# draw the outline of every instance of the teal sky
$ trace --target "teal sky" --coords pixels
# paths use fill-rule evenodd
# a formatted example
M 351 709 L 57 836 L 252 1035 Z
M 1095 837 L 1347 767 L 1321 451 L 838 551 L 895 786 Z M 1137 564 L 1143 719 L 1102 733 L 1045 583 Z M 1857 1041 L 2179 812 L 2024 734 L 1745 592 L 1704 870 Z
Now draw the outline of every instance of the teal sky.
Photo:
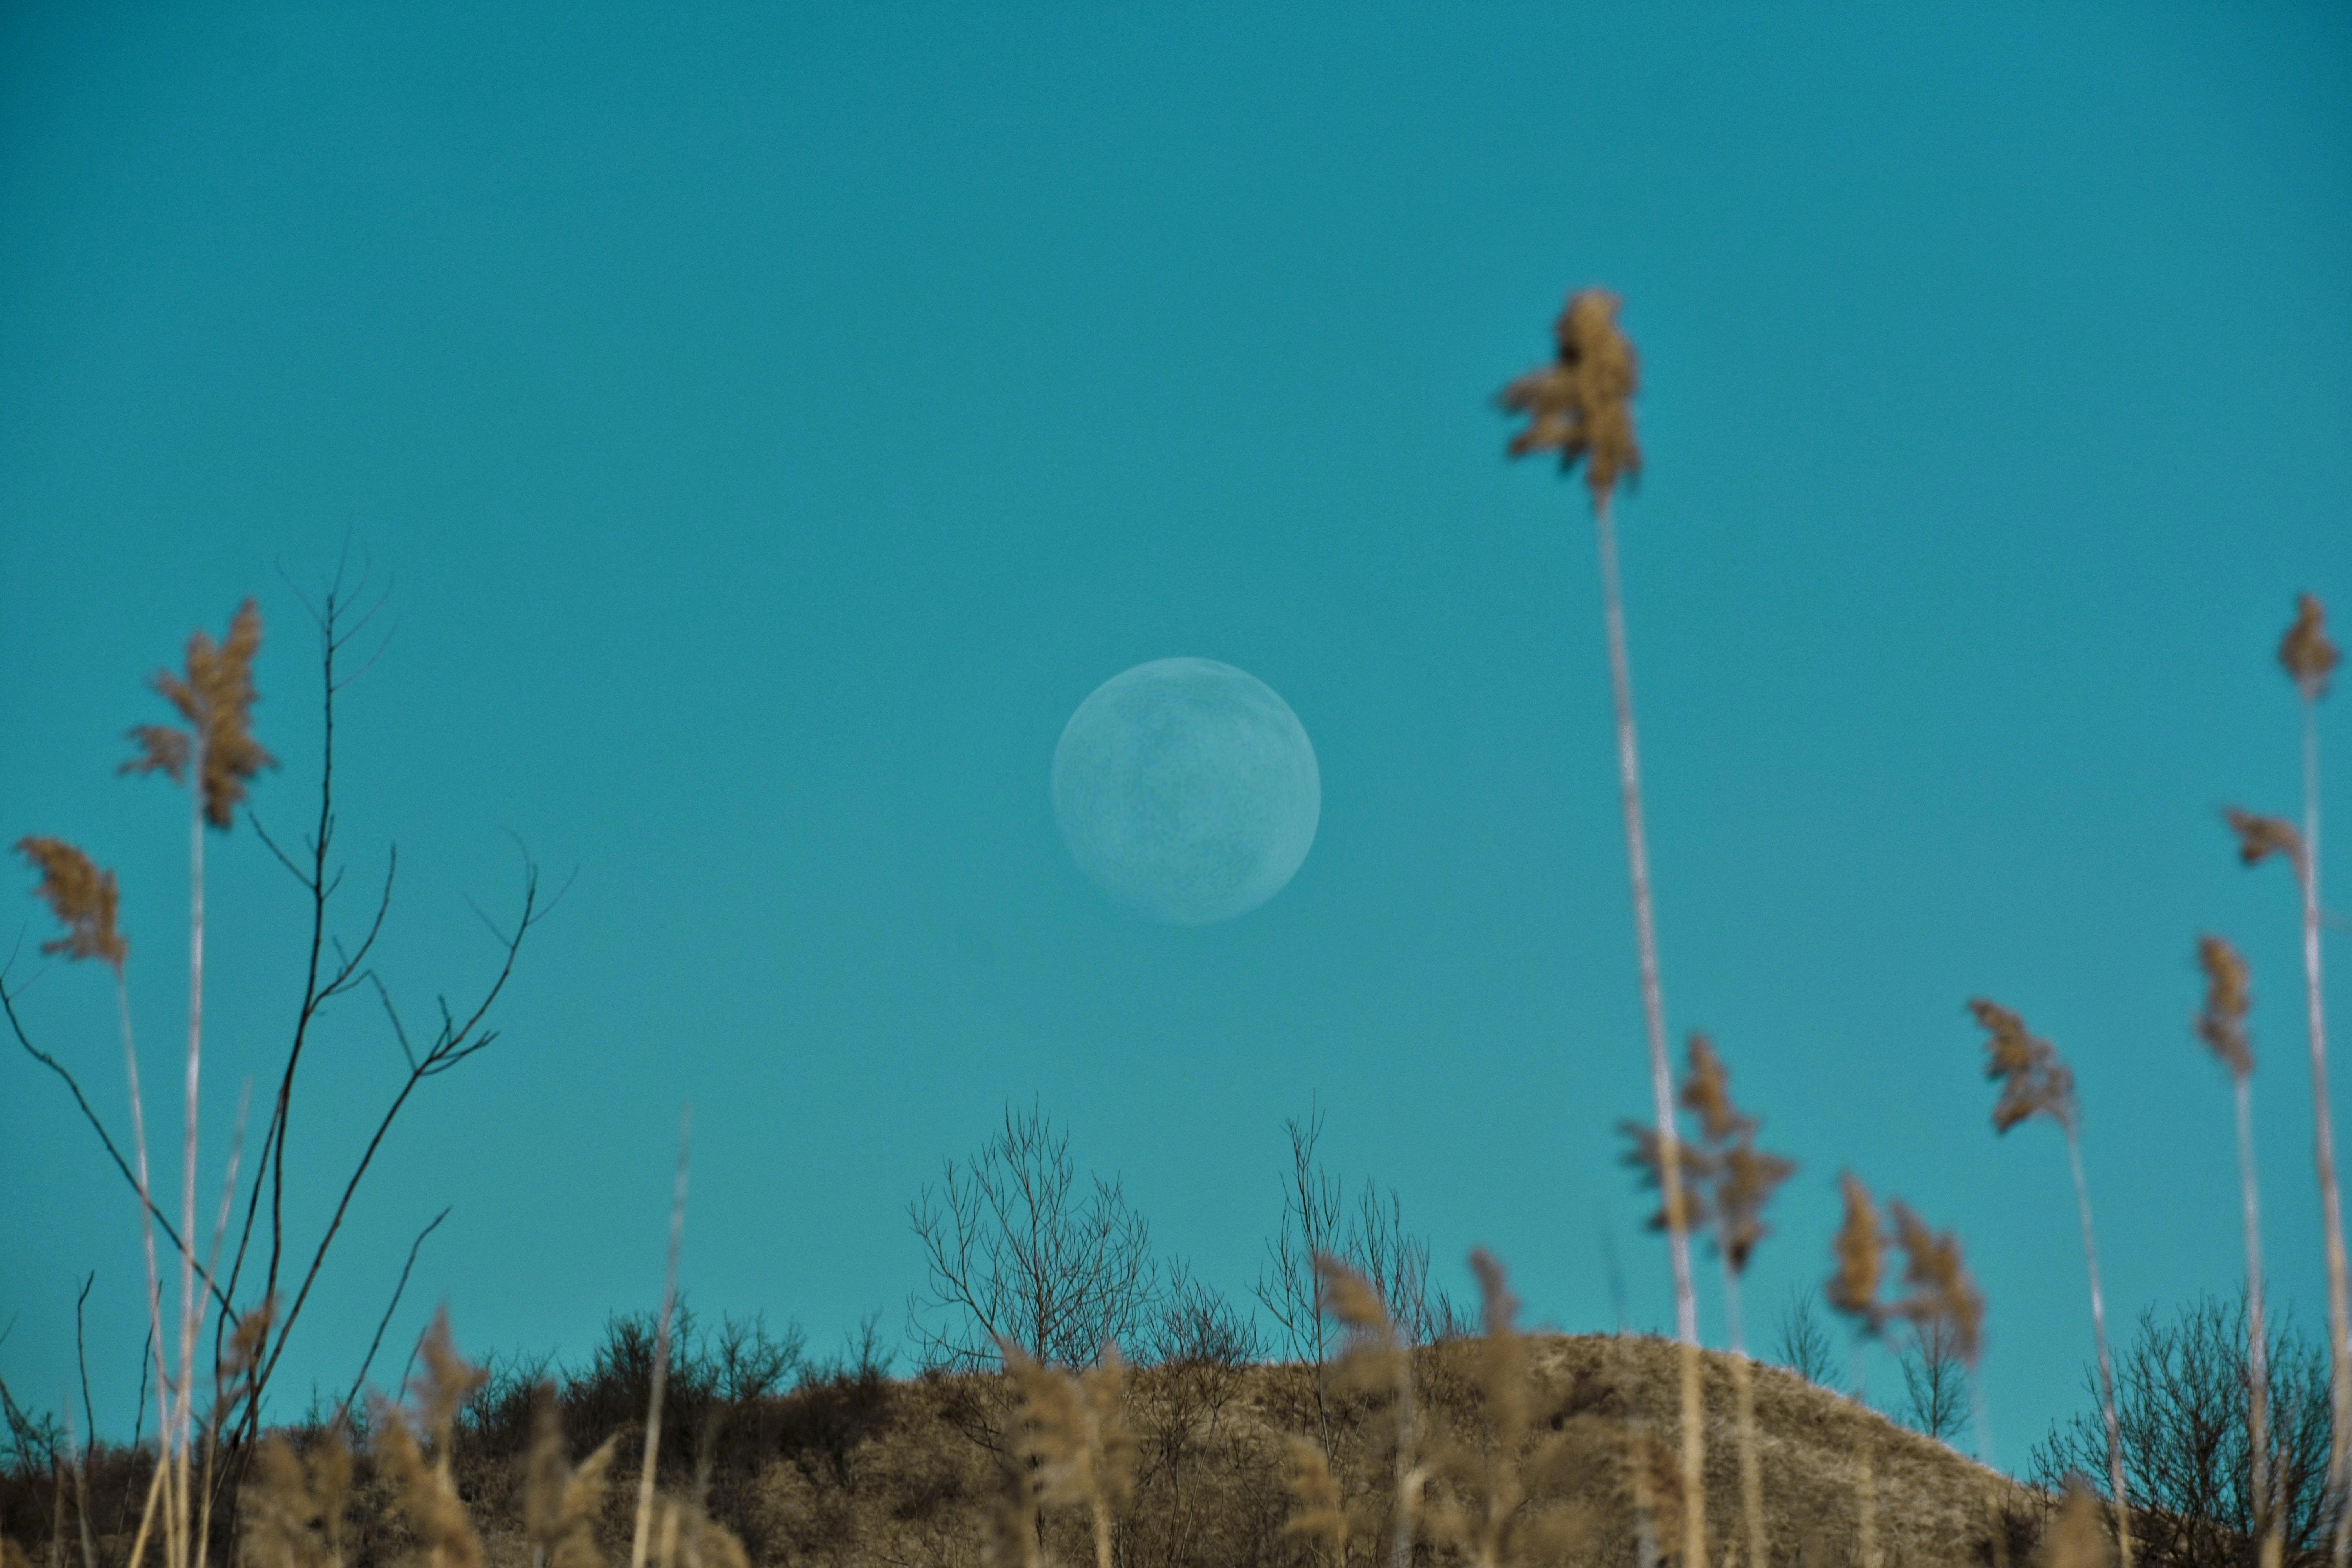
M 2308 1325 L 2325 1316 L 2289 878 L 2238 869 L 2214 810 L 2294 804 L 2296 709 L 2272 652 L 2298 588 L 2352 605 L 2352 21 L 2337 7 L 1734 8 L 708 5 L 9 7 L 0 12 L 0 838 L 59 834 L 120 869 L 149 1082 L 170 1082 L 185 963 L 184 807 L 162 783 L 112 778 L 126 726 L 163 716 L 141 680 L 252 593 L 266 614 L 257 810 L 289 837 L 316 806 L 319 671 L 299 601 L 350 543 L 388 589 L 382 654 L 343 700 L 338 786 L 352 928 L 389 841 L 402 875 L 379 973 L 414 1015 L 485 978 L 523 842 L 569 895 L 526 950 L 493 1050 L 419 1095 L 362 1192 L 296 1343 L 279 1414 L 352 1375 L 415 1230 L 446 1204 L 392 1337 L 446 1301 L 467 1347 L 582 1351 L 607 1312 L 656 1302 L 678 1107 L 696 1115 L 684 1278 L 698 1307 L 802 1317 L 821 1347 L 921 1281 L 905 1205 L 1012 1101 L 1037 1100 L 1211 1282 L 1244 1294 L 1276 1214 L 1284 1119 L 1320 1101 L 1335 1164 L 1394 1185 L 1463 1291 L 1472 1244 L 1499 1251 L 1538 1320 L 1608 1327 L 1612 1233 L 1637 1325 L 1671 1324 L 1663 1247 L 1644 1237 L 1611 1126 L 1646 1106 L 1591 532 L 1580 487 L 1504 459 L 1494 389 L 1540 357 L 1567 288 L 1608 283 L 1643 353 L 1644 481 L 1622 515 L 1671 1025 L 1711 1030 L 1773 1144 L 1802 1161 L 1753 1275 L 1751 1318 L 1824 1270 L 1841 1167 L 1958 1229 L 1991 1302 L 1990 1405 L 2004 1461 L 2069 1408 L 2091 1342 L 2061 1143 L 2042 1125 L 1995 1139 L 1967 996 L 2014 1005 L 2076 1065 L 2113 1312 L 2234 1289 L 2242 1265 L 2226 1085 L 2189 1036 L 2200 930 L 2232 935 L 2255 963 L 2263 1176 L 2275 1288 Z M 1238 665 L 1286 699 L 1318 752 L 1322 826 L 1294 884 L 1229 925 L 1155 927 L 1112 908 L 1063 853 L 1045 786 L 1061 724 L 1111 674 L 1171 655 Z M 48 1075 L 0 1041 L 0 1373 L 21 1398 L 60 1403 L 83 1275 L 101 1426 L 128 1427 L 142 1324 L 134 1207 Z M 300 896 L 245 826 L 213 844 L 205 1167 L 216 1181 L 241 1079 L 278 1059 L 297 999 Z M 291 1212 L 311 1236 L 398 1066 L 371 999 L 331 1013 L 298 1094 Z M 20 874 L 0 928 L 30 1026 L 119 1119 L 124 1099 L 104 974 L 40 962 L 45 920 Z M 2352 719 L 2336 698 L 2329 808 L 2352 822 Z

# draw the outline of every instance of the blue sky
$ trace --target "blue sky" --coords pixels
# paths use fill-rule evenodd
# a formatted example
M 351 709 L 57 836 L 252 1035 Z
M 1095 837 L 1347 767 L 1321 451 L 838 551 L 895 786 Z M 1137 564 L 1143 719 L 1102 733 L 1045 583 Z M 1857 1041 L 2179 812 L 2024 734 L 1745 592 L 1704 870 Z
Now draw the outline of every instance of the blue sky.
M 268 618 L 257 729 L 283 762 L 254 805 L 289 836 L 316 806 L 318 668 L 299 599 L 351 542 L 388 588 L 383 651 L 342 706 L 338 802 L 355 887 L 398 842 L 402 884 L 378 969 L 413 1012 L 482 981 L 523 842 L 569 893 L 524 953 L 494 1049 L 419 1096 L 362 1191 L 290 1356 L 287 1399 L 350 1379 L 414 1232 L 442 1205 L 394 1338 L 446 1300 L 468 1347 L 580 1352 L 607 1312 L 656 1301 L 677 1109 L 698 1130 L 684 1278 L 698 1307 L 801 1317 L 822 1346 L 920 1283 L 905 1205 L 1012 1101 L 1037 1101 L 1209 1281 L 1243 1294 L 1277 1215 L 1284 1119 L 1320 1103 L 1335 1164 L 1395 1186 L 1462 1290 L 1472 1244 L 1505 1256 L 1535 1317 L 1574 1329 L 1613 1321 L 1601 1238 L 1614 1235 L 1637 1324 L 1670 1323 L 1663 1249 L 1644 1237 L 1610 1128 L 1646 1105 L 1591 533 L 1580 487 L 1503 460 L 1493 390 L 1540 356 L 1568 287 L 1613 286 L 1643 358 L 1645 477 L 1622 515 L 1671 1024 L 1711 1030 L 1773 1144 L 1801 1161 L 1750 1284 L 1756 1319 L 1824 1268 L 1842 1167 L 1958 1230 L 1991 1300 L 1990 1395 L 2004 1460 L 2069 1408 L 2090 1342 L 2062 1148 L 2043 1126 L 1994 1138 L 1967 996 L 2017 1006 L 2075 1063 L 2115 1313 L 2233 1288 L 2241 1266 L 2225 1082 L 2189 1038 L 2198 931 L 2232 935 L 2256 965 L 2259 1114 L 2273 1286 L 2308 1324 L 2324 1316 L 2288 879 L 2236 868 L 2214 810 L 2294 804 L 2296 710 L 2271 652 L 2299 588 L 2352 605 L 2352 24 L 2334 7 L 2048 6 L 1939 16 L 1848 8 L 927 8 L 9 6 L 0 38 L 0 836 L 63 835 L 120 870 L 150 1081 L 165 1081 L 183 996 L 185 819 L 163 784 L 112 778 L 125 727 L 161 716 L 140 681 L 251 593 Z M 1154 927 L 1110 907 L 1062 852 L 1045 788 L 1060 725 L 1112 673 L 1174 655 L 1247 668 L 1296 710 L 1322 766 L 1321 832 L 1292 886 L 1230 925 Z M 11 1045 L 0 1057 L 0 1377 L 42 1404 L 62 1397 L 83 1276 L 101 1426 L 128 1426 L 141 1325 L 134 1208 L 52 1081 Z M 213 845 L 206 1169 L 226 1152 L 238 1084 L 282 1050 L 299 975 L 299 896 L 245 827 Z M 398 1063 L 373 1004 L 329 1016 L 297 1100 L 289 1214 L 313 1235 Z M 28 1025 L 120 1116 L 119 1059 L 102 973 L 40 965 L 29 898 L 7 925 Z

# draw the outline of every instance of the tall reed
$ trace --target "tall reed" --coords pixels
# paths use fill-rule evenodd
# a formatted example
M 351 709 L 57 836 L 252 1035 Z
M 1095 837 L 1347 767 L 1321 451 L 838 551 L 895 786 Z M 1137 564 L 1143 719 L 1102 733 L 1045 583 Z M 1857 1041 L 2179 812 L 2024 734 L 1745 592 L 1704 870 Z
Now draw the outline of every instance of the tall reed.
M 1706 1034 L 1693 1032 L 1688 1040 L 1688 1065 L 1677 1101 L 1699 1120 L 1700 1138 L 1678 1145 L 1685 1224 L 1708 1233 L 1720 1262 L 1738 1421 L 1743 1512 L 1751 1564 L 1766 1562 L 1761 1471 L 1756 1430 L 1752 1370 L 1745 1348 L 1740 1282 L 1753 1252 L 1768 1231 L 1761 1215 L 1772 1194 L 1796 1171 L 1794 1162 L 1759 1149 L 1754 1142 L 1761 1121 L 1740 1111 L 1730 1098 L 1727 1069 Z M 1634 1142 L 1626 1161 L 1642 1171 L 1648 1184 L 1664 1189 L 1663 1150 L 1654 1131 L 1630 1121 L 1619 1126 Z M 1663 1208 L 1648 1221 L 1653 1229 L 1667 1228 L 1670 1218 Z
M 681 1110 L 678 1151 L 668 1241 L 665 1293 L 657 1324 L 630 1563 L 630 1568 L 645 1568 L 650 1543 L 661 1420 L 669 1359 L 671 1329 L 677 1299 L 677 1284 L 682 1233 L 688 1188 L 690 1110 Z
M 1980 1365 L 1985 1300 L 1969 1272 L 1958 1240 L 1950 1232 L 1937 1232 L 1899 1199 L 1890 1200 L 1893 1243 L 1905 1252 L 1904 1293 L 1887 1301 L 1881 1299 L 1889 1232 L 1867 1187 L 1849 1172 L 1840 1175 L 1845 1215 L 1832 1245 L 1836 1265 L 1824 1288 L 1830 1305 L 1853 1321 L 1855 1398 L 1865 1404 L 1866 1343 L 1883 1335 L 1889 1321 L 1905 1321 L 1924 1339 L 1936 1334 L 1956 1350 L 1974 1380 Z M 1874 1479 L 1867 1426 L 1861 1429 L 1858 1466 L 1860 1560 L 1867 1566 L 1876 1562 Z M 2005 1553 L 2004 1534 L 1995 1516 L 1992 1541 L 1997 1559 Z
M 1835 1267 L 1824 1284 L 1824 1297 L 1832 1310 L 1848 1318 L 1853 1327 L 1852 1357 L 1854 1401 L 1866 1409 L 1866 1353 L 1868 1342 L 1882 1333 L 1888 1314 L 1878 1298 L 1885 1268 L 1884 1226 L 1877 1208 L 1866 1186 L 1850 1172 L 1840 1173 L 1844 1218 L 1832 1241 Z M 1881 1568 L 1876 1536 L 1874 1469 L 1871 1436 L 1865 1425 L 1856 1425 L 1857 1560 L 1863 1568 Z
M 2208 979 L 2208 994 L 2194 1030 L 2225 1068 L 2232 1080 L 2242 1221 L 2247 1268 L 2249 1464 L 2253 1524 L 2261 1542 L 2261 1568 L 2276 1568 L 2283 1553 L 2284 1534 L 2270 1481 L 2269 1394 L 2261 1232 L 2251 1101 L 2251 1080 L 2255 1063 L 2244 1023 L 2252 1004 L 2248 966 L 2233 947 L 2221 937 L 2207 935 L 2199 939 L 2198 960 Z
M 2316 709 L 2340 658 L 2326 631 L 2324 606 L 2314 595 L 2299 595 L 2294 619 L 2282 639 L 2277 657 L 2296 688 L 2302 709 L 2304 811 L 2300 830 L 2284 821 L 2231 808 L 2224 815 L 2238 838 L 2242 863 L 2252 866 L 2277 854 L 2294 868 L 2301 898 L 2301 932 L 2315 1121 L 2315 1158 L 2321 1204 L 2329 1298 L 2333 1436 L 2329 1468 L 2329 1491 L 2337 1510 L 2330 1553 L 2336 1568 L 2344 1568 L 2352 1547 L 2352 1266 L 2347 1264 L 2328 1090 L 2322 966 L 2319 839 L 2320 772 Z
M 2035 1117 L 2045 1117 L 2058 1124 L 2065 1139 L 2085 1258 L 2115 1514 L 2116 1535 L 2121 1568 L 2132 1568 L 2133 1551 L 2123 1449 L 2092 1214 L 2081 1152 L 2079 1110 L 2073 1074 L 2049 1042 L 2031 1034 L 2020 1015 L 1985 998 L 1970 1000 L 1969 1008 L 1987 1035 L 1987 1078 L 2004 1084 L 1990 1118 L 2000 1135 Z
M 1558 451 L 1564 474 L 1583 461 L 1595 521 L 1610 657 L 1621 790 L 1654 1104 L 1682 1356 L 1682 1455 L 1685 1498 L 1684 1556 L 1690 1568 L 1704 1558 L 1703 1440 L 1696 1299 L 1689 1254 L 1640 781 L 1638 746 L 1613 521 L 1613 497 L 1621 480 L 1637 477 L 1642 462 L 1630 405 L 1639 385 L 1634 348 L 1617 324 L 1620 299 L 1603 289 L 1574 292 L 1555 322 L 1556 357 L 1509 384 L 1498 396 L 1504 409 L 1528 418 L 1507 447 L 1513 459 L 1539 451 Z
M 184 1077 L 177 1370 L 165 1394 L 171 1408 L 160 1435 L 173 1479 L 166 1486 L 167 1542 L 174 1568 L 189 1560 L 192 1543 L 191 1447 L 195 1386 L 193 1366 L 212 1280 L 208 1268 L 200 1291 L 194 1247 L 199 1136 L 205 964 L 205 854 L 206 828 L 226 832 L 232 827 L 248 780 L 275 761 L 250 734 L 250 709 L 257 698 L 250 670 L 261 641 L 261 620 L 255 603 L 247 598 L 233 616 L 226 636 L 218 645 L 201 628 L 188 638 L 184 675 L 163 669 L 151 679 L 150 686 L 173 706 L 185 726 L 141 725 L 128 732 L 138 750 L 118 771 L 127 773 L 161 773 L 190 791 L 190 872 L 188 1022 Z

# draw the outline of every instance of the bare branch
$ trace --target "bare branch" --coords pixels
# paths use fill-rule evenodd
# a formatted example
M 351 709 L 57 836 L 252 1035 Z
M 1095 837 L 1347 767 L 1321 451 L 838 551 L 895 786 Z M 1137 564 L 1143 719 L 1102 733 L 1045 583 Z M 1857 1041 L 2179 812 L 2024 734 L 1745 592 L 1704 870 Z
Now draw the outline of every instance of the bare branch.
M 342 1403 L 341 1410 L 347 1415 L 357 1399 L 368 1372 L 395 1311 L 424 1240 L 445 1220 L 452 1210 L 446 1206 L 418 1234 L 413 1242 L 393 1293 L 350 1392 Z
M 0 1012 L 5 1012 L 19 1045 L 35 1059 L 50 1069 L 65 1083 L 83 1115 L 134 1194 L 139 1191 L 138 1180 L 69 1069 L 32 1043 L 12 1002 L 22 991 L 12 992 L 0 979 Z M 146 1206 L 176 1253 L 188 1256 L 188 1247 L 151 1196 L 145 1200 Z M 226 1296 L 200 1266 L 198 1271 L 233 1327 L 237 1320 Z

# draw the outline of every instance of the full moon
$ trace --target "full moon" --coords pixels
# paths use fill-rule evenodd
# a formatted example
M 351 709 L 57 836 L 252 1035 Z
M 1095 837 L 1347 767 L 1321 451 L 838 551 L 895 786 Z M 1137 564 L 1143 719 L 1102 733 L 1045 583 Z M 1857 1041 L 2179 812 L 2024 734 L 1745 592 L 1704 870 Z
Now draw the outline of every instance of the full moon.
M 1320 778 L 1312 745 L 1295 713 L 1274 689 L 1243 670 L 1207 659 L 1178 657 L 1139 665 L 1104 682 L 1072 714 L 1055 748 L 1050 782 L 1055 816 L 1068 850 L 1080 869 L 1117 903 L 1149 918 L 1179 925 L 1204 925 L 1234 918 L 1263 904 L 1286 885 L 1308 854 L 1319 820 Z

